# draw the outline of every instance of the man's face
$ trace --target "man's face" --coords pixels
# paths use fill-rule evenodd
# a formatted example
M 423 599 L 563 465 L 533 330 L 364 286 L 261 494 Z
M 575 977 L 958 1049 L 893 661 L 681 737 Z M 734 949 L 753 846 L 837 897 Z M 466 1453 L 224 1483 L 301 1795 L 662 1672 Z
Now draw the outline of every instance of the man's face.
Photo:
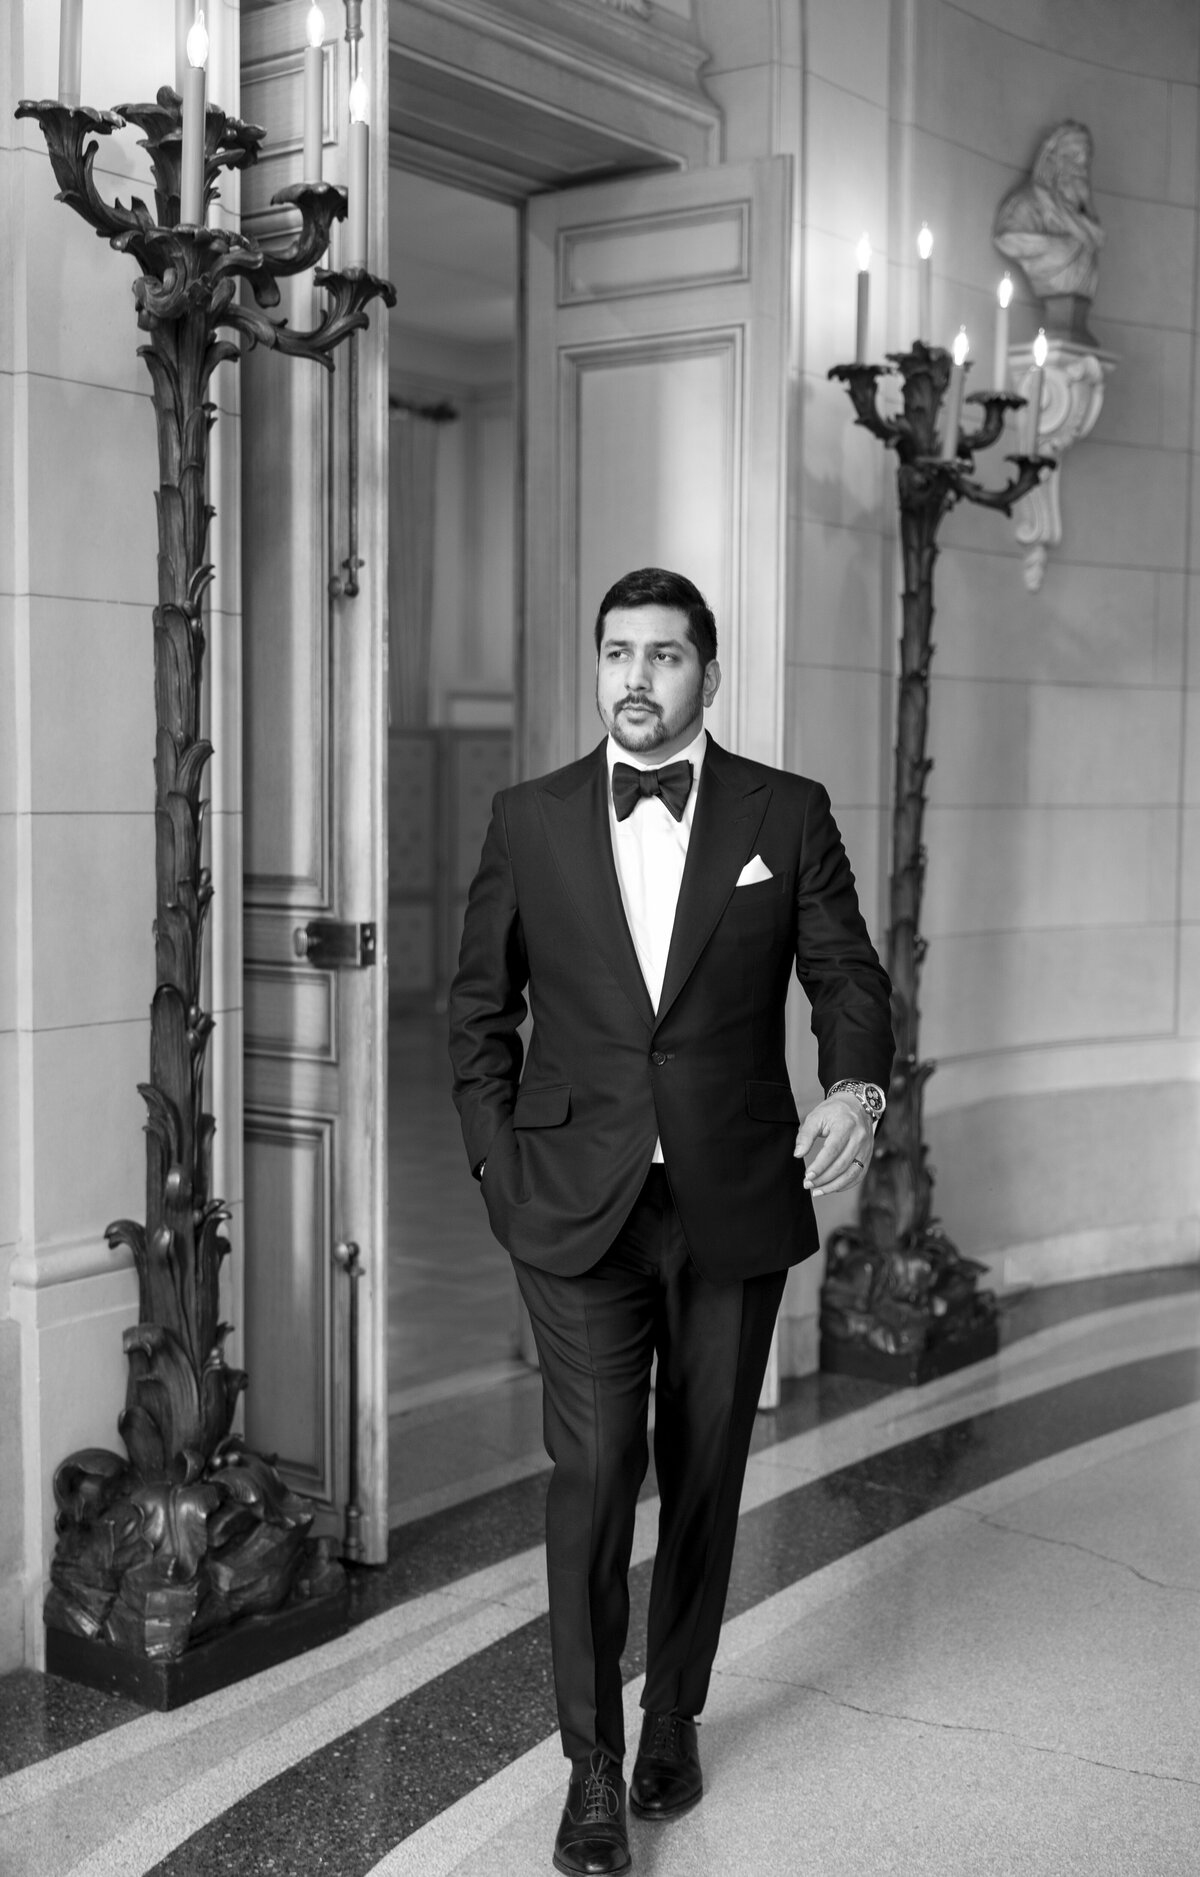
M 657 604 L 628 609 L 614 608 L 605 616 L 598 659 L 596 697 L 599 714 L 612 737 L 625 751 L 665 761 L 688 745 L 701 728 L 704 707 L 713 701 L 721 676 L 716 659 L 702 667 L 699 653 L 688 634 L 686 613 Z

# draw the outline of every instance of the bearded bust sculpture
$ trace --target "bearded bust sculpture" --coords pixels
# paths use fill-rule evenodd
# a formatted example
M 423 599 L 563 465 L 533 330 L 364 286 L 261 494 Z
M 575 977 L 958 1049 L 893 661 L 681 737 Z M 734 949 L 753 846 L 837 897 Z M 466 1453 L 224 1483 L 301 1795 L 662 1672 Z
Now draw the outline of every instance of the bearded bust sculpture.
M 993 239 L 1000 252 L 1021 267 L 1036 298 L 1044 303 L 1047 332 L 1093 346 L 1097 343 L 1088 330 L 1087 318 L 1098 280 L 1098 256 L 1105 237 L 1091 200 L 1090 170 L 1093 148 L 1091 133 L 1084 124 L 1067 119 L 1043 140 L 1030 175 L 1007 194 L 997 209 Z

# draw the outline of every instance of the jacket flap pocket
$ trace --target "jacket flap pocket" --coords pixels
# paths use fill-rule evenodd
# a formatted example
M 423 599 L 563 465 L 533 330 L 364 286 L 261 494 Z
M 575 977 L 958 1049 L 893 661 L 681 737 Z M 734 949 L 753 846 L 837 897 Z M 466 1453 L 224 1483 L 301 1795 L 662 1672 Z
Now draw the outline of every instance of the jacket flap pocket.
M 746 1085 L 746 1102 L 748 1114 L 757 1119 L 799 1126 L 799 1116 L 792 1090 L 787 1083 L 748 1081 Z
M 571 1085 L 556 1086 L 518 1090 L 513 1116 L 513 1125 L 517 1128 L 555 1127 L 564 1123 L 569 1116 Z

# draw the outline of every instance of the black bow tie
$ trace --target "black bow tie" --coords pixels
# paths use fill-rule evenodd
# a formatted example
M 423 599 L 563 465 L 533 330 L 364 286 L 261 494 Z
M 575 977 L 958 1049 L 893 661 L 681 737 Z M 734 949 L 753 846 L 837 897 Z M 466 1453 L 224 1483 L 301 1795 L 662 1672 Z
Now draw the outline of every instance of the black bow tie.
M 691 792 L 694 768 L 690 761 L 681 760 L 661 768 L 644 770 L 621 762 L 614 763 L 612 775 L 612 789 L 615 812 L 618 822 L 627 819 L 642 798 L 659 795 L 676 822 L 680 821 Z

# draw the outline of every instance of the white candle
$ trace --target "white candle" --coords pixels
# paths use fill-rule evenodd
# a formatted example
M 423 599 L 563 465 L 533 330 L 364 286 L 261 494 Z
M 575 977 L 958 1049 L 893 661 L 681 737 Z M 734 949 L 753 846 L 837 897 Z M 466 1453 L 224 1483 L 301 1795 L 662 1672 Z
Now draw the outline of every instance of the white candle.
M 865 363 L 868 341 L 869 309 L 869 292 L 871 248 L 868 236 L 865 232 L 858 243 L 856 252 L 858 264 L 857 287 L 856 336 L 855 362 Z
M 969 343 L 965 327 L 961 327 L 953 345 L 951 370 L 946 401 L 944 426 L 940 453 L 942 461 L 954 461 L 957 456 L 964 387 L 965 363 L 969 348 Z
M 368 176 L 369 160 L 369 128 L 366 118 L 368 97 L 366 84 L 360 73 L 351 86 L 349 100 L 350 115 L 349 136 L 348 217 L 345 269 L 365 269 L 367 262 L 367 237 L 369 194 Z
M 77 109 L 81 101 L 82 0 L 61 0 L 58 87 L 58 99 L 61 104 Z
M 1007 389 L 1008 370 L 1009 322 L 1009 308 L 1013 294 L 1012 275 L 1006 272 L 997 290 L 998 306 L 994 339 L 993 388 L 1002 392 Z
M 175 0 L 175 89 L 182 96 L 184 88 L 185 75 L 188 68 L 186 45 L 188 35 L 194 23 L 196 9 L 195 0 Z
M 180 222 L 187 225 L 200 226 L 205 220 L 206 63 L 209 45 L 202 9 L 187 37 L 188 66 L 184 74 L 182 118 L 182 153 L 180 203 Z
M 324 17 L 319 5 L 312 4 L 307 19 L 307 44 L 304 55 L 304 104 L 302 181 L 313 183 L 322 181 L 324 113 Z
M 918 338 L 928 343 L 932 330 L 932 265 L 933 235 L 927 223 L 923 223 L 918 236 Z
M 1030 440 L 1029 455 L 1038 454 L 1038 436 L 1044 381 L 1044 370 L 1048 354 L 1048 344 L 1044 329 L 1040 329 L 1032 349 L 1035 369 L 1030 382 L 1028 432 Z

